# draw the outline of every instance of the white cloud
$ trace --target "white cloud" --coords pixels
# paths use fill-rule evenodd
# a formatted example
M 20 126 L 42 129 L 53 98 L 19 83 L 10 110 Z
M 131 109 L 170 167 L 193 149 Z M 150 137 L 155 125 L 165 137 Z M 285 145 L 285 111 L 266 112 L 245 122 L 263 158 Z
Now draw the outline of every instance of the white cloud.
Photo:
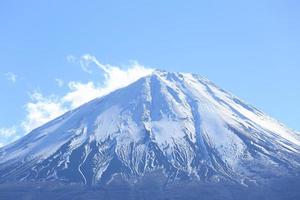
M 27 133 L 34 129 L 55 118 L 67 111 L 67 108 L 63 106 L 63 105 L 60 100 L 56 97 L 55 96 L 45 97 L 40 93 L 39 92 L 35 92 L 31 94 L 31 101 L 26 104 L 25 106 L 27 114 L 25 120 L 21 123 L 21 127 L 22 127 L 25 133 Z
M 86 83 L 83 83 L 79 81 L 72 81 L 68 83 L 69 91 L 65 94 L 59 97 L 59 96 L 54 95 L 47 97 L 43 96 L 40 92 L 34 92 L 31 96 L 31 101 L 26 104 L 27 118 L 22 122 L 21 126 L 26 133 L 30 132 L 32 130 L 57 117 L 67 111 L 75 108 L 95 98 L 100 97 L 122 87 L 126 86 L 142 77 L 151 73 L 153 69 L 144 67 L 137 62 L 132 62 L 125 70 L 120 67 L 103 64 L 92 55 L 86 54 L 79 59 L 79 63 L 84 71 L 91 73 L 91 64 L 93 64 L 104 73 L 104 80 L 101 82 L 94 82 L 90 81 Z
M 96 57 L 89 54 L 86 54 L 81 57 L 79 61 L 81 67 L 85 72 L 92 73 L 91 64 L 96 65 L 104 74 L 104 79 L 102 83 L 98 83 L 90 82 L 85 83 L 73 81 L 68 84 L 70 91 L 66 95 L 62 97 L 62 102 L 68 102 L 71 104 L 71 108 L 74 108 L 95 98 L 100 97 L 109 93 L 115 90 L 126 86 L 144 76 L 151 74 L 153 70 L 152 68 L 147 68 L 141 65 L 136 61 L 131 62 L 130 66 L 126 69 L 122 69 L 121 67 L 104 64 L 97 60 Z
M 11 72 L 7 72 L 5 75 L 7 79 L 8 80 L 13 83 L 15 83 L 17 80 L 17 75 Z
M 17 131 L 17 129 L 14 125 L 13 127 L 5 128 L 0 128 L 0 147 L 4 146 L 6 144 L 15 140 L 19 138 L 20 136 Z
M 68 86 L 69 86 L 70 92 L 69 92 L 63 96 L 61 100 L 62 102 L 66 102 L 70 104 L 71 108 L 75 108 L 93 99 L 103 95 L 102 89 L 97 87 L 94 83 L 90 81 L 91 82 L 85 83 L 77 82 L 73 81 L 75 82 L 70 82 Z
M 127 69 L 122 69 L 121 67 L 104 64 L 97 60 L 96 57 L 88 54 L 85 55 L 80 58 L 80 64 L 86 68 L 84 69 L 91 72 L 90 66 L 92 63 L 94 64 L 105 73 L 104 74 L 105 79 L 104 79 L 102 87 L 97 88 L 101 94 L 100 95 L 104 95 L 119 88 L 124 87 L 137 80 L 142 77 L 146 76 L 152 73 L 153 69 L 152 68 L 148 68 L 141 65 L 136 61 L 132 61 L 130 65 Z
M 55 81 L 58 86 L 61 87 L 64 85 L 64 81 L 62 79 L 56 78 Z
M 16 135 L 16 128 L 15 127 L 12 127 L 8 128 L 0 128 L 0 135 L 4 137 L 11 137 Z

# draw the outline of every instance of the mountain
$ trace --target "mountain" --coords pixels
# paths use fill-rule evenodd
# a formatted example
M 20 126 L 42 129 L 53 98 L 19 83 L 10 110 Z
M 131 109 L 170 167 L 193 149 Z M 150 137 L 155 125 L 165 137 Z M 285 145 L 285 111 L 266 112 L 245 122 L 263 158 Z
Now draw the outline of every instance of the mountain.
M 208 184 L 225 182 L 237 184 L 245 187 L 261 184 L 273 177 L 297 177 L 300 169 L 300 135 L 229 93 L 221 89 L 208 80 L 197 75 L 186 73 L 174 73 L 156 70 L 150 75 L 142 78 L 128 86 L 115 91 L 103 97 L 95 99 L 81 106 L 34 130 L 30 133 L 17 141 L 0 149 L 0 183 L 21 182 L 37 182 L 56 181 L 64 183 L 77 183 L 85 185 L 107 185 L 126 182 L 131 184 L 135 184 L 142 180 L 158 177 L 163 183 L 164 187 L 173 184 L 189 182 L 199 182 Z

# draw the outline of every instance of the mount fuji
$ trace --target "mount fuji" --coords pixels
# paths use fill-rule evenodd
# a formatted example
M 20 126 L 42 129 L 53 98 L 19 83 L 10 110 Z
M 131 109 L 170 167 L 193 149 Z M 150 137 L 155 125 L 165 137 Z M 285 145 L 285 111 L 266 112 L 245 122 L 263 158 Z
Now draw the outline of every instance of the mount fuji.
M 152 181 L 160 184 L 159 188 L 163 191 L 169 188 L 179 188 L 183 185 L 193 184 L 193 188 L 202 188 L 209 185 L 218 185 L 217 190 L 223 184 L 238 186 L 247 192 L 247 188 L 257 188 L 274 180 L 285 180 L 284 183 L 298 180 L 300 169 L 300 134 L 295 131 L 291 130 L 254 107 L 247 104 L 231 94 L 221 89 L 208 80 L 200 76 L 188 73 L 177 73 L 155 70 L 152 74 L 148 75 L 125 87 L 117 90 L 107 95 L 93 100 L 65 114 L 34 130 L 19 140 L 0 149 L 0 181 L 2 185 L 28 183 L 44 183 L 77 184 L 83 186 L 96 186 L 101 187 L 129 185 L 130 188 L 140 185 L 155 185 Z M 296 182 L 292 187 L 300 187 L 300 182 Z M 233 200 L 235 193 L 231 192 L 229 196 Z

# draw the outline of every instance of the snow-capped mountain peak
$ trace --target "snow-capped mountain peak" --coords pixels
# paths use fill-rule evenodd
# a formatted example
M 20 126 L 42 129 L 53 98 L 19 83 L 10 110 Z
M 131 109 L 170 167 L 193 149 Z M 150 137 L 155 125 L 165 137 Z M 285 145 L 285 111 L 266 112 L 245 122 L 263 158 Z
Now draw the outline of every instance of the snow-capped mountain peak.
M 164 71 L 155 70 L 151 75 L 144 77 L 125 87 L 85 104 L 74 110 L 70 111 L 58 118 L 33 131 L 21 139 L 7 146 L 0 149 L 0 180 L 4 182 L 8 181 L 47 180 L 59 180 L 69 182 L 78 182 L 86 184 L 109 183 L 119 175 L 127 180 L 134 180 L 149 174 L 159 171 L 170 181 L 187 178 L 206 181 L 225 180 L 230 180 L 242 183 L 253 180 L 263 180 L 267 174 L 272 174 L 277 176 L 296 173 L 300 166 L 299 154 L 300 148 L 300 136 L 265 114 L 221 89 L 208 80 L 197 75 L 186 73 L 172 73 Z

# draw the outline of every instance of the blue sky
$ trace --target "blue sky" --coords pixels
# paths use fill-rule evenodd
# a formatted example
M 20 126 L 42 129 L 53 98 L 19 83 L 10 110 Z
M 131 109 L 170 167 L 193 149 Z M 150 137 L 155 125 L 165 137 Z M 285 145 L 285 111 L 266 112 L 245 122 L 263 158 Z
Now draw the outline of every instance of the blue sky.
M 103 63 L 129 68 L 134 65 L 133 59 L 143 65 L 173 71 L 191 72 L 205 76 L 223 88 L 229 91 L 281 121 L 291 128 L 300 130 L 300 105 L 300 86 L 299 82 L 300 68 L 300 3 L 296 0 L 258 0 L 240 1 L 236 0 L 220 1 L 102 1 L 96 0 L 86 1 L 56 0 L 46 1 L 30 0 L 26 1 L 4 0 L 0 2 L 0 56 L 1 60 L 0 71 L 0 88 L 1 92 L 0 105 L 1 116 L 0 121 L 0 145 L 9 142 L 24 132 L 24 121 L 30 117 L 30 109 L 37 109 L 45 104 L 55 111 L 58 100 L 81 86 L 92 91 L 103 83 L 105 73 L 94 66 L 89 66 L 93 73 L 86 73 L 80 64 L 83 55 L 94 55 Z

